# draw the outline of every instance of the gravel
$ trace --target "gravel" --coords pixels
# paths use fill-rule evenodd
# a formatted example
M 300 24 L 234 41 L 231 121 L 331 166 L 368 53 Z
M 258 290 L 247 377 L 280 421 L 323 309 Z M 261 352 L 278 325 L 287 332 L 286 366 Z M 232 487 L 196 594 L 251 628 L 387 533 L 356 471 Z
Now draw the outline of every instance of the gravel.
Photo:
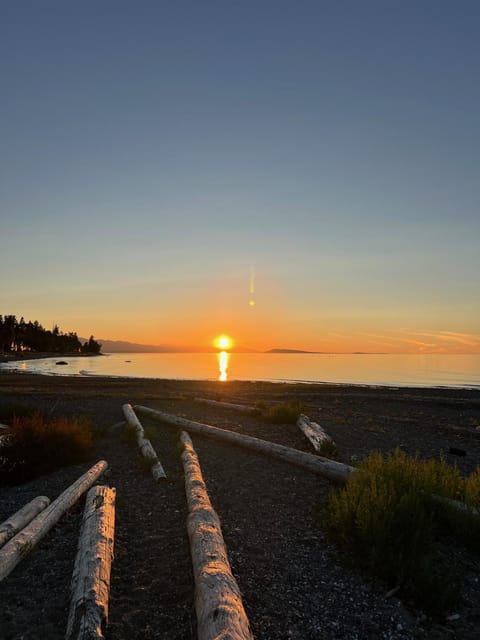
M 480 392 L 441 389 L 400 389 L 255 383 L 93 379 L 0 374 L 0 397 L 40 408 L 52 415 L 88 415 L 102 434 L 92 463 L 62 469 L 23 485 L 0 488 L 0 522 L 35 496 L 43 493 L 53 499 L 97 460 L 103 458 L 111 465 L 103 481 L 117 488 L 115 557 L 112 569 L 108 640 L 196 638 L 193 580 L 186 527 L 187 510 L 176 429 L 141 418 L 169 478 L 158 485 L 142 468 L 136 451 L 127 442 L 120 427 L 110 427 L 122 420 L 121 403 L 138 403 L 310 452 L 310 445 L 294 425 L 271 425 L 260 418 L 193 402 L 195 395 L 250 405 L 260 399 L 272 402 L 298 398 L 305 404 L 305 413 L 321 424 L 336 441 L 340 460 L 349 464 L 374 450 L 390 451 L 399 445 L 408 453 L 428 457 L 444 456 L 449 462 L 457 463 L 462 473 L 470 473 L 480 462 L 480 437 L 475 427 L 480 423 Z M 478 638 L 479 558 L 460 549 L 452 551 L 465 569 L 463 605 L 432 620 L 403 599 L 401 592 L 385 597 L 392 586 L 363 576 L 325 536 L 318 511 L 331 487 L 319 477 L 280 461 L 193 434 L 193 440 L 213 504 L 220 517 L 232 567 L 244 597 L 244 603 L 256 640 L 372 638 L 410 639 L 417 638 Z M 0 586 L 0 639 L 63 639 L 68 612 L 69 587 L 83 507 L 82 499 Z M 448 453 L 451 448 L 463 449 L 467 455 L 460 457 Z

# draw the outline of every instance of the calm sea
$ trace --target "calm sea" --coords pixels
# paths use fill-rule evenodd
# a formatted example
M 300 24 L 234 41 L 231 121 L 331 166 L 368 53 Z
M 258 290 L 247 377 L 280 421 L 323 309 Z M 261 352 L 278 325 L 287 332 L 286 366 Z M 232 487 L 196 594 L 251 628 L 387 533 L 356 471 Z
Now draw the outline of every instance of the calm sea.
M 66 358 L 68 365 L 57 365 L 58 358 L 52 358 L 2 364 L 0 368 L 49 375 L 132 377 L 208 380 L 255 380 L 346 383 L 356 384 L 400 386 L 439 386 L 480 388 L 480 355 L 364 355 L 286 354 L 230 354 L 216 353 L 117 353 L 99 357 Z

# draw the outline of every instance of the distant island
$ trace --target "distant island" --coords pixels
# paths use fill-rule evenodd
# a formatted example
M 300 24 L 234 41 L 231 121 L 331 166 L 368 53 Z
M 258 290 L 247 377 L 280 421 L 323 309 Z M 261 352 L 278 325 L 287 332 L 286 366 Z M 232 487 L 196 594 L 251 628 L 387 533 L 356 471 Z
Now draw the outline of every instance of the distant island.
M 310 351 L 297 349 L 279 348 L 275 348 L 265 351 L 265 353 L 290 354 L 324 354 L 327 352 L 314 351 Z

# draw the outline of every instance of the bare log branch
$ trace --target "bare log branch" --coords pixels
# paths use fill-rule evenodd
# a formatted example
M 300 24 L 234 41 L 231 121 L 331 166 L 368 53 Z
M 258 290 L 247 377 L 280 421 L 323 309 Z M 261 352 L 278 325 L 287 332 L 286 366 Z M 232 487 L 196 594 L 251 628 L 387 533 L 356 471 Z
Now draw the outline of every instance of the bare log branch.
M 355 470 L 351 466 L 315 455 L 299 451 L 288 447 L 201 423 L 151 409 L 147 407 L 136 405 L 136 410 L 140 413 L 170 425 L 176 426 L 191 432 L 218 439 L 239 446 L 256 451 L 268 456 L 286 461 L 297 466 L 307 469 L 332 481 L 339 484 L 344 484 L 349 476 Z
M 0 580 L 4 579 L 24 557 L 26 557 L 33 548 L 48 532 L 58 521 L 61 517 L 79 498 L 82 494 L 90 488 L 97 479 L 101 476 L 108 466 L 106 461 L 99 461 L 71 485 L 52 503 L 31 521 L 29 525 L 11 539 L 0 551 Z
M 87 494 L 77 554 L 72 578 L 70 607 L 65 640 L 99 640 L 104 638 L 108 617 L 108 611 L 111 565 L 113 558 L 115 515 L 115 490 L 106 486 L 96 486 L 91 488 Z
M 24 506 L 0 525 L 0 548 L 10 539 L 21 530 L 42 511 L 50 504 L 50 499 L 45 496 L 38 496 Z
M 197 618 L 198 640 L 226 639 L 233 640 L 249 640 L 253 638 L 243 604 L 239 588 L 231 570 L 218 516 L 212 506 L 201 471 L 200 465 L 190 437 L 186 432 L 182 432 L 181 440 L 185 448 L 181 456 L 185 473 L 185 484 L 189 513 L 187 526 L 190 542 L 195 581 L 195 603 Z
M 195 401 L 201 403 L 209 405 L 220 408 L 235 410 L 246 413 L 251 413 L 255 412 L 255 408 L 250 406 L 246 405 L 224 402 L 201 398 L 194 398 Z

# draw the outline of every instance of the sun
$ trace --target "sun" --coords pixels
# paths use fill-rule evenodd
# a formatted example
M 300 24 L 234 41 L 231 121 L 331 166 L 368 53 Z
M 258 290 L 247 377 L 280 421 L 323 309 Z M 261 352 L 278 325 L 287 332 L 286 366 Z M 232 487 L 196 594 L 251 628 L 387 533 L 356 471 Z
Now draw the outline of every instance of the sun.
M 215 339 L 214 343 L 216 347 L 223 350 L 227 350 L 231 348 L 232 346 L 232 340 L 229 336 L 222 334 Z

